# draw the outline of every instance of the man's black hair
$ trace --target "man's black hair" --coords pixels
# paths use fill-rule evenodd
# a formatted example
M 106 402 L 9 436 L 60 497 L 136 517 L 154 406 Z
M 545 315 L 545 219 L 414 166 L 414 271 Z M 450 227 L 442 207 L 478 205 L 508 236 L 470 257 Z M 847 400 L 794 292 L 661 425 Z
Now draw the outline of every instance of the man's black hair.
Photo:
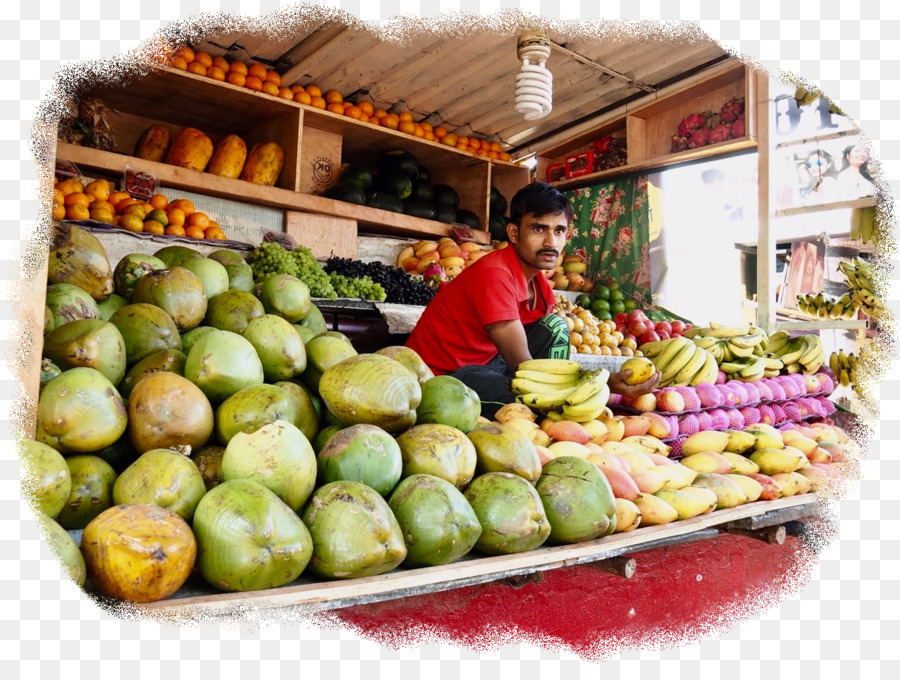
M 574 215 L 574 211 L 571 204 L 565 194 L 555 187 L 545 182 L 534 182 L 525 186 L 514 195 L 510 204 L 510 218 L 512 223 L 520 225 L 523 217 L 528 214 L 535 216 L 564 213 L 567 221 L 571 221 Z

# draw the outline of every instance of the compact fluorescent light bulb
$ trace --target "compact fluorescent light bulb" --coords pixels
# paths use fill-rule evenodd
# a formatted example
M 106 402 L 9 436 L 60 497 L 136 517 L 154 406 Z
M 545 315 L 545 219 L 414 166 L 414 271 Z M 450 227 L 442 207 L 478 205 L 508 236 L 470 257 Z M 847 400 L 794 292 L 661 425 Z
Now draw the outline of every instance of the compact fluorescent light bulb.
M 546 69 L 545 64 L 550 55 L 549 37 L 541 31 L 532 31 L 518 37 L 517 54 L 522 63 L 521 71 L 516 75 L 516 111 L 524 115 L 525 120 L 535 120 L 546 116 L 552 110 L 552 74 Z

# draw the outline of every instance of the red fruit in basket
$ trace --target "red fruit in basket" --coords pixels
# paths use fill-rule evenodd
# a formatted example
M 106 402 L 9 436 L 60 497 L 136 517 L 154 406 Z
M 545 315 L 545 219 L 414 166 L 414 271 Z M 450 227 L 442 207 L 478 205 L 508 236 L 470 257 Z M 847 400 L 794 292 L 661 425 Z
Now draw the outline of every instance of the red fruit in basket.
M 699 128 L 706 125 L 708 119 L 708 115 L 697 113 L 693 113 L 683 119 L 679 125 L 678 132 L 679 135 L 685 136 Z
M 743 117 L 735 121 L 731 125 L 731 132 L 732 138 L 736 139 L 745 136 L 745 121 Z
M 706 127 L 700 127 L 692 133 L 688 143 L 688 148 L 697 148 L 705 146 L 710 143 L 711 133 L 711 129 Z
M 642 336 L 650 330 L 647 324 L 642 320 L 636 320 L 634 321 L 629 321 L 626 327 L 630 333 L 638 337 Z
M 675 320 L 670 323 L 671 327 L 671 332 L 673 335 L 683 335 L 686 329 L 685 323 L 679 320 Z
M 665 332 L 671 335 L 672 331 L 672 324 L 667 321 L 660 321 L 655 324 L 655 330 L 659 333 Z
M 732 123 L 743 118 L 745 110 L 745 101 L 743 97 L 734 97 L 725 103 L 720 111 L 719 118 L 720 122 L 725 123 Z
M 709 136 L 709 143 L 716 143 L 725 141 L 731 138 L 732 134 L 731 126 L 724 124 L 719 124 L 713 128 Z
M 661 339 L 659 335 L 655 331 L 649 330 L 639 336 L 638 344 L 641 345 L 650 342 L 655 342 Z

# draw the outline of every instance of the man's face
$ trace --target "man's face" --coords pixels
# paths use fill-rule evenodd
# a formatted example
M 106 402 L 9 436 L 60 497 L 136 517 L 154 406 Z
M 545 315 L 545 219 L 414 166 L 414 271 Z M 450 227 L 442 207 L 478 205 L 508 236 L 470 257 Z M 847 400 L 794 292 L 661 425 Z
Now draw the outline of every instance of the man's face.
M 508 234 L 511 242 L 520 260 L 525 264 L 540 270 L 552 270 L 556 265 L 559 256 L 565 246 L 568 229 L 568 223 L 564 213 L 535 216 L 531 214 L 526 214 L 519 225 L 511 225 Z

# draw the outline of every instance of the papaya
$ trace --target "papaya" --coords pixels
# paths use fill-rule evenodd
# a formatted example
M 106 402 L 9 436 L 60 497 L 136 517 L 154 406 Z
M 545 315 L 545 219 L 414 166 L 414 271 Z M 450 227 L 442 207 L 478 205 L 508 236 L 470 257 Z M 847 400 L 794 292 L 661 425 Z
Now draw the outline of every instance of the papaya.
M 247 157 L 248 152 L 246 144 L 238 135 L 230 134 L 220 140 L 216 145 L 206 171 L 215 175 L 235 179 L 239 178 Z
M 213 153 L 214 148 L 211 139 L 203 132 L 195 128 L 185 127 L 177 134 L 170 147 L 166 156 L 166 163 L 186 168 L 204 171 Z
M 171 135 L 168 129 L 161 125 L 152 125 L 143 132 L 135 145 L 134 156 L 141 159 L 156 162 L 163 162 L 166 156 L 171 140 Z
M 253 183 L 268 186 L 275 186 L 284 164 L 284 151 L 276 142 L 254 144 L 249 153 L 246 162 L 240 175 L 240 179 Z

